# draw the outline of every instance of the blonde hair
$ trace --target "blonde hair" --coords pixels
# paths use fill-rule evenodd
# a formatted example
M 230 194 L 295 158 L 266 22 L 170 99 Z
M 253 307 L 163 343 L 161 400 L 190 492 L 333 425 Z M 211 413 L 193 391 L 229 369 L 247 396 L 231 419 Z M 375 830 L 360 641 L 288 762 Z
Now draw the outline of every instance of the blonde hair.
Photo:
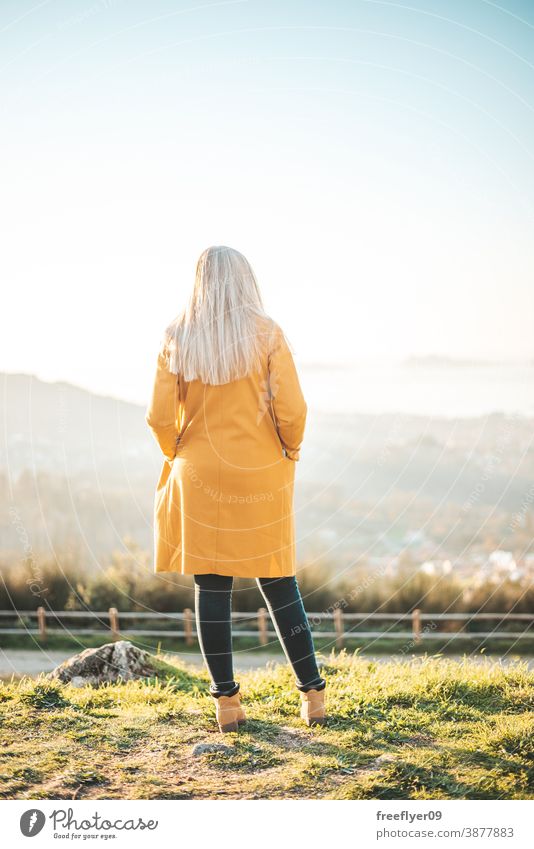
M 256 278 L 248 260 L 238 251 L 226 246 L 211 246 L 203 252 L 197 262 L 193 293 L 187 306 L 168 327 L 165 336 L 169 367 L 173 373 L 182 375 L 185 381 L 199 380 L 212 385 L 223 384 L 246 376 L 260 365 L 261 335 L 258 331 L 258 319 L 267 318 Z

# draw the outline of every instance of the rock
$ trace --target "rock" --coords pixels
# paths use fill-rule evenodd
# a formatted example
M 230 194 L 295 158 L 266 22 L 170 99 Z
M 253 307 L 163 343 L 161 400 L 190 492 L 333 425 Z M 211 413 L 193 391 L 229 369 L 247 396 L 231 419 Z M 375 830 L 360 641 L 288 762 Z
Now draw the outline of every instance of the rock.
M 83 678 L 83 677 L 79 675 L 76 675 L 71 678 L 70 682 L 72 686 L 79 688 L 83 687 L 87 685 L 87 680 Z M 61 667 L 56 668 L 59 670 L 60 668 Z
M 72 683 L 76 688 L 89 685 L 96 686 L 105 683 L 114 682 L 154 676 L 156 672 L 152 664 L 150 655 L 136 647 L 128 641 L 124 640 L 106 644 L 97 648 L 87 649 L 65 661 L 48 674 L 48 677 L 60 680 L 63 683 Z
M 205 754 L 212 753 L 235 754 L 235 748 L 221 744 L 199 743 L 192 749 L 192 755 L 196 757 Z
M 393 762 L 395 760 L 395 756 L 390 754 L 385 754 L 376 758 L 373 762 L 374 765 L 380 765 L 383 763 Z

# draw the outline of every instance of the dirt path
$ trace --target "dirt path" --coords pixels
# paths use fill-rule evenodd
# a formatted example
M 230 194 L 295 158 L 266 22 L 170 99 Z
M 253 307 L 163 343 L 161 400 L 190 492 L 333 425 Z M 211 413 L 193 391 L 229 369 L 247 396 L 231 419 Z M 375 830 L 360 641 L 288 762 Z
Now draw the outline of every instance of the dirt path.
M 50 671 L 76 652 L 71 650 L 58 651 L 46 650 L 39 651 L 15 649 L 0 649 L 0 678 L 10 678 L 12 674 L 16 677 L 27 675 L 31 676 Z M 236 672 L 253 669 L 264 668 L 268 662 L 280 663 L 284 662 L 283 656 L 279 655 L 250 652 L 235 652 L 235 664 Z M 202 666 L 203 661 L 200 653 L 190 652 L 192 653 L 169 653 L 191 665 Z
M 9 679 L 13 674 L 16 678 L 25 675 L 33 676 L 43 672 L 49 672 L 66 659 L 76 652 L 69 650 L 60 651 L 8 649 L 0 649 L 0 678 Z M 235 652 L 234 659 L 236 672 L 263 668 L 269 663 L 284 663 L 286 659 L 280 654 L 257 653 L 252 650 Z M 201 667 L 203 663 L 201 654 L 194 652 L 187 653 L 181 652 L 172 655 L 191 665 Z M 379 656 L 370 656 L 362 655 L 365 659 L 383 662 L 391 660 L 392 656 L 387 655 Z M 534 669 L 534 657 L 524 657 L 530 669 Z M 506 657 L 501 661 L 505 664 L 511 663 L 511 658 Z M 449 659 L 460 660 L 460 656 L 448 656 Z M 487 658 L 477 657 L 480 662 L 485 662 Z M 488 660 L 499 660 L 490 656 Z

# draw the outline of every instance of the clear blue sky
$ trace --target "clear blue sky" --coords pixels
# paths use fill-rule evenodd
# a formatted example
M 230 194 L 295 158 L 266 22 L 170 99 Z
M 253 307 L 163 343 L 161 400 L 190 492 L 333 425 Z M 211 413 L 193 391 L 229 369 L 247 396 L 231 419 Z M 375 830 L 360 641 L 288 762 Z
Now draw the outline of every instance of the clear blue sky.
M 260 0 L 215 3 L 108 0 L 3 1 L 0 5 L 0 100 L 2 111 L 2 181 L 0 270 L 10 308 L 1 311 L 2 370 L 34 372 L 46 379 L 66 379 L 99 391 L 143 401 L 162 329 L 182 306 L 190 290 L 197 255 L 210 243 L 230 244 L 247 254 L 256 269 L 269 311 L 285 327 L 301 361 L 338 361 L 431 354 L 504 359 L 533 357 L 534 85 L 534 3 L 515 0 L 439 0 L 327 2 Z

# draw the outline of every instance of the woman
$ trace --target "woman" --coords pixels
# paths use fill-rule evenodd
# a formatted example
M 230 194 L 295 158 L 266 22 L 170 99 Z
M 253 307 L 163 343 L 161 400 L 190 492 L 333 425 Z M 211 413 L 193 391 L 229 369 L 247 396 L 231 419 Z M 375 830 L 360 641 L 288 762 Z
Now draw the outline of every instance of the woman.
M 295 677 L 302 701 L 301 716 L 308 725 L 325 722 L 324 693 L 325 681 L 319 674 L 309 625 L 296 579 L 293 501 L 294 478 L 307 412 L 291 353 L 280 327 L 266 315 L 253 270 L 243 255 L 227 246 L 214 246 L 204 251 L 197 262 L 195 286 L 188 307 L 168 326 L 159 352 L 153 392 L 145 418 L 165 457 L 155 496 L 155 571 L 194 575 L 197 636 L 211 679 L 210 692 L 214 698 L 220 731 L 234 731 L 245 718 L 233 672 L 231 615 L 233 577 L 256 577 Z

